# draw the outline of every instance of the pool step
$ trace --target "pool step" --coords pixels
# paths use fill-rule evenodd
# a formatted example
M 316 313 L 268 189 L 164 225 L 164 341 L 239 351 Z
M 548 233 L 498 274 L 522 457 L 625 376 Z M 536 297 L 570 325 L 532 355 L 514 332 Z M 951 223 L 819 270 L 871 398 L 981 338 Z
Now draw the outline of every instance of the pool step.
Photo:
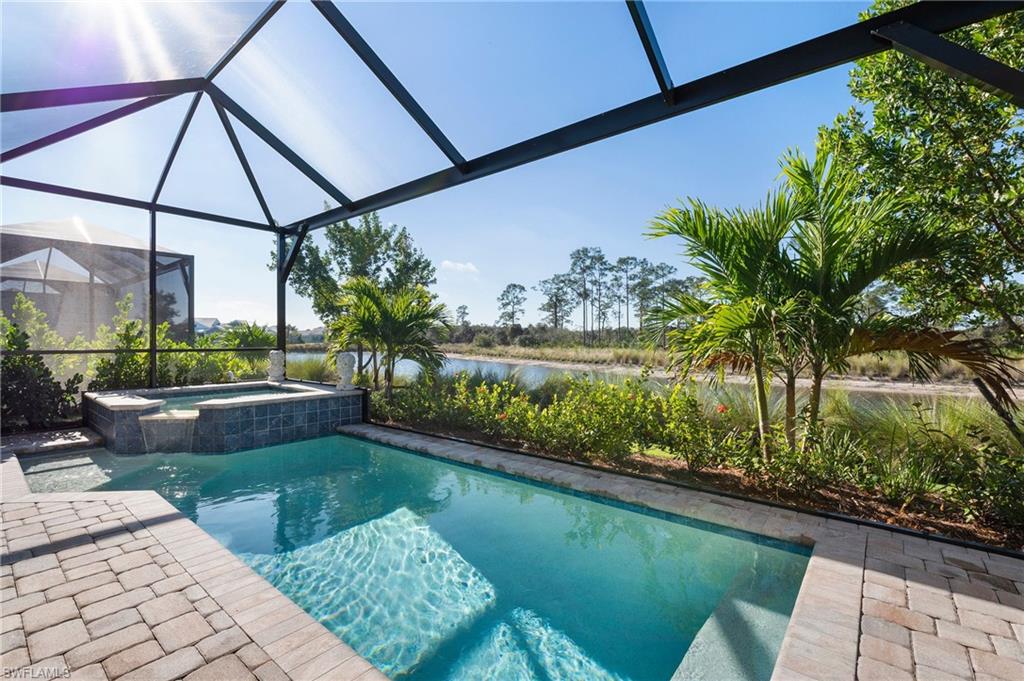
M 36 454 L 46 454 L 84 448 L 104 446 L 104 438 L 88 427 L 41 432 L 4 435 L 0 441 L 0 451 L 5 455 L 22 456 Z
M 451 681 L 505 679 L 528 681 L 548 679 L 586 679 L 590 681 L 618 681 L 620 677 L 608 671 L 590 657 L 565 633 L 555 628 L 534 612 L 516 607 L 505 621 L 500 622 L 482 643 L 461 659 L 449 677 Z
M 771 677 L 781 640 L 781 633 L 785 631 L 789 612 L 779 612 L 767 598 L 762 603 L 752 602 L 759 597 L 750 589 L 750 574 L 740 573 L 710 616 L 701 627 L 670 681 L 719 681 L 723 679 L 759 680 Z

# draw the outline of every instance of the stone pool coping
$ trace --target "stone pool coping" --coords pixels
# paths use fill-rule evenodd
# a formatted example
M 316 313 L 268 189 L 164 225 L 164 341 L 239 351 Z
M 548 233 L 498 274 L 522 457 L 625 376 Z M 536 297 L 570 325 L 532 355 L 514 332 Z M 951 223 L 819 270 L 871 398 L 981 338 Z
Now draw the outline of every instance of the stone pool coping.
M 340 426 L 339 432 L 448 459 L 811 547 L 811 555 L 775 666 L 773 681 L 944 681 L 948 679 L 1021 681 L 1024 677 L 1024 560 L 882 529 L 632 477 L 458 441 L 367 424 Z
M 202 409 L 223 409 L 240 406 L 255 406 L 285 402 L 295 399 L 360 395 L 362 391 L 358 389 L 340 390 L 328 385 L 314 385 L 299 382 L 259 380 L 224 384 L 213 384 L 146 389 L 88 392 L 83 396 L 112 411 L 133 410 L 143 410 L 163 405 L 166 397 L 197 395 L 235 390 L 241 391 L 263 387 L 276 388 L 289 391 L 274 395 L 249 396 L 242 394 L 236 397 L 213 399 L 203 402 Z M 175 410 L 179 412 L 199 411 L 195 410 Z
M 94 679 L 186 679 L 190 681 L 281 680 L 377 681 L 388 678 L 153 491 L 125 492 L 30 493 L 16 455 L 5 453 L 0 456 L 0 583 L 2 587 L 2 652 L 0 668 L 4 677 Z

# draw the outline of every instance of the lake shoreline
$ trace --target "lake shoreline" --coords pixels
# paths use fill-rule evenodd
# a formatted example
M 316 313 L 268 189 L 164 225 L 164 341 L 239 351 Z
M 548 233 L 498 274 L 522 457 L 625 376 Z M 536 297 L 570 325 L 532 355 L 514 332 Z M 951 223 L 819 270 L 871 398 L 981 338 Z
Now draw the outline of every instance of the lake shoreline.
M 917 394 L 931 396 L 946 396 L 979 397 L 977 390 L 971 383 L 940 382 L 936 383 L 920 383 L 880 379 L 848 378 L 827 378 L 823 385 L 824 389 L 879 393 Z M 625 376 L 639 376 L 641 368 L 633 365 L 613 364 L 598 364 L 529 359 L 460 353 L 446 353 L 447 357 L 468 361 L 500 363 L 519 366 L 532 366 L 558 370 L 594 373 L 607 373 Z M 747 376 L 729 375 L 724 380 L 730 384 L 747 384 L 751 381 Z M 670 374 L 662 369 L 654 369 L 650 376 L 660 379 L 670 379 Z M 797 388 L 809 389 L 811 385 L 811 379 L 797 378 Z M 782 382 L 777 379 L 773 383 L 782 386 Z

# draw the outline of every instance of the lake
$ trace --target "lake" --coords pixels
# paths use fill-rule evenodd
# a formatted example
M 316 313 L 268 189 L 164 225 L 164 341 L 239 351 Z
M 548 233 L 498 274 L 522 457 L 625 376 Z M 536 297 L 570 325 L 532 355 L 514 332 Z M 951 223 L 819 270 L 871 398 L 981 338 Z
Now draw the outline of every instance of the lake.
M 445 375 L 453 375 L 460 372 L 474 373 L 478 371 L 494 380 L 501 380 L 515 376 L 521 384 L 529 388 L 537 387 L 549 378 L 567 376 L 582 377 L 610 382 L 619 382 L 639 375 L 639 367 L 635 373 L 597 368 L 590 370 L 571 369 L 538 363 L 514 363 L 493 359 L 475 359 L 448 357 L 441 371 Z M 877 403 L 892 400 L 909 403 L 918 400 L 931 400 L 937 393 L 924 390 L 918 392 L 894 386 L 890 389 L 880 390 L 876 387 L 862 390 L 850 387 L 825 389 L 834 393 L 844 392 L 853 400 Z M 402 360 L 396 366 L 396 375 L 405 378 L 413 378 L 420 372 L 419 366 L 410 361 Z M 288 357 L 294 359 L 325 359 L 326 352 L 289 352 Z M 974 399 L 977 394 L 970 392 L 958 396 Z M 651 378 L 653 382 L 666 383 L 666 378 Z

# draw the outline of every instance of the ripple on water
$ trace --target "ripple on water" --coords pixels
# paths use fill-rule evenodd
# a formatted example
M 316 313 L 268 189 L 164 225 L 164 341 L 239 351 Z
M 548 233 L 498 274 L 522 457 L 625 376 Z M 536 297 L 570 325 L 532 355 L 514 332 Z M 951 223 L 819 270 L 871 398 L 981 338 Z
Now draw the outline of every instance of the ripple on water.
M 407 671 L 429 656 L 443 642 L 494 604 L 496 596 L 492 584 L 421 518 L 405 507 L 312 544 L 283 554 L 239 554 L 246 563 L 389 676 Z

